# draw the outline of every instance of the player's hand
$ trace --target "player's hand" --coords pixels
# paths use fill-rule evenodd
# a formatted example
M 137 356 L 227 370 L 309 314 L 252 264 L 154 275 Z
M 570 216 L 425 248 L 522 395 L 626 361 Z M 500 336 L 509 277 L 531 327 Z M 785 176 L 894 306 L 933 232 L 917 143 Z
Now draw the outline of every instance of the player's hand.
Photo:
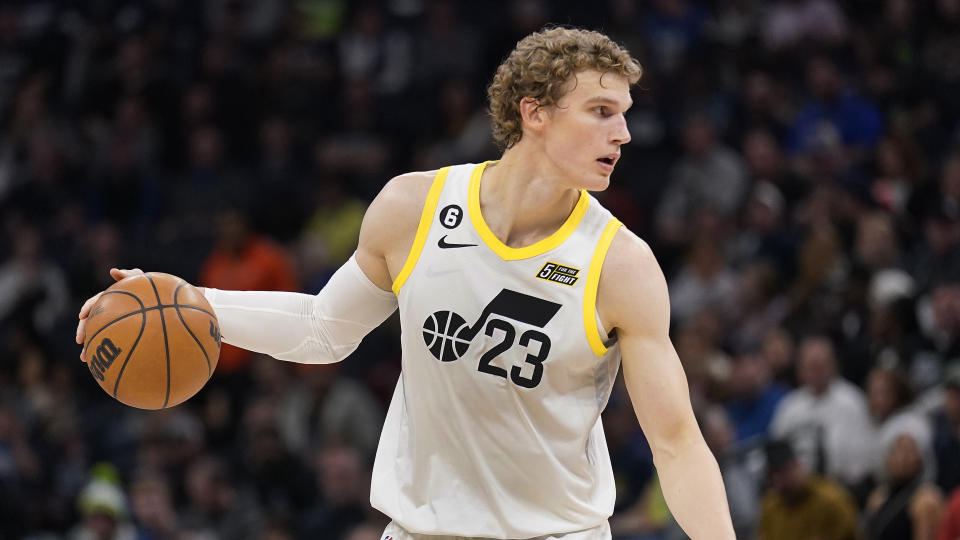
M 85 328 L 86 320 L 92 308 L 103 293 L 100 292 L 86 301 L 81 308 L 78 316 L 79 320 L 76 333 L 76 343 L 83 345 L 85 337 Z M 111 268 L 110 273 L 111 277 L 118 281 L 131 276 L 145 273 L 138 268 L 126 270 Z M 80 359 L 85 362 L 85 349 L 81 351 Z

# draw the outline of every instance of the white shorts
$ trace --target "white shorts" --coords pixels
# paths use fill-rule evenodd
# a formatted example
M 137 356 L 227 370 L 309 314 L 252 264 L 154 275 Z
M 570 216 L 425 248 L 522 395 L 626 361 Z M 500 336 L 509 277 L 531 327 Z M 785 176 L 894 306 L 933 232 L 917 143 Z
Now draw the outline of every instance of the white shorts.
M 385 529 L 381 536 L 381 540 L 495 540 L 493 539 L 471 538 L 456 536 L 439 536 L 411 533 L 402 528 L 399 524 L 391 521 Z M 608 522 L 604 522 L 602 525 L 589 529 L 567 533 L 539 536 L 531 540 L 611 540 L 611 534 L 610 527 Z

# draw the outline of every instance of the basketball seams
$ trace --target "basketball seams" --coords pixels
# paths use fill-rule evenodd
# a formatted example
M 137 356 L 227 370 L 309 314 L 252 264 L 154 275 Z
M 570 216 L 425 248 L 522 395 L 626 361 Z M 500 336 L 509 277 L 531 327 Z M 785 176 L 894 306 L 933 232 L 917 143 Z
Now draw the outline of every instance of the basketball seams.
M 140 310 L 130 312 L 114 319 L 105 324 L 95 333 L 85 340 L 84 350 L 86 350 L 95 337 L 108 327 L 118 322 L 136 314 L 145 313 L 148 308 L 145 308 L 143 303 L 135 294 L 125 291 L 105 291 L 102 295 L 111 294 L 123 294 L 132 297 L 141 306 Z M 96 305 L 100 304 L 98 299 L 98 301 Z
M 188 333 L 193 339 L 201 350 L 206 361 L 208 370 L 208 377 L 210 376 L 211 372 L 210 360 L 207 352 L 198 338 L 186 323 L 180 311 L 178 301 L 178 295 L 181 289 L 187 282 L 180 282 L 176 288 L 173 295 L 173 300 L 174 308 L 182 325 Z
M 162 332 L 163 332 L 166 363 L 166 388 L 165 399 L 162 408 L 166 408 L 169 401 L 170 385 L 170 357 L 168 337 L 162 308 L 158 310 L 160 315 Z M 155 283 L 150 273 L 146 273 L 145 275 L 150 283 L 157 298 L 158 306 L 162 305 L 162 301 Z
M 112 320 L 104 325 L 95 333 L 87 339 L 84 348 L 86 349 L 89 343 L 98 335 L 107 328 L 112 325 L 132 316 L 140 314 L 145 314 L 150 311 L 168 308 L 190 309 L 202 312 L 216 319 L 215 315 L 207 310 L 196 306 L 172 304 L 166 305 L 161 304 L 156 306 L 145 307 L 142 301 L 135 295 L 126 291 L 106 291 L 102 294 L 124 294 L 132 297 L 140 304 L 141 309 L 129 312 Z
M 141 327 L 137 337 L 127 354 L 126 358 L 121 366 L 116 379 L 112 397 L 117 398 L 118 388 L 125 369 L 129 361 L 145 330 L 147 317 L 146 311 L 142 311 L 143 315 L 141 322 Z
M 206 314 L 215 319 L 216 319 L 216 315 L 208 310 L 196 306 L 188 305 L 181 305 L 176 303 L 172 305 L 162 305 L 158 307 L 163 308 L 170 308 L 189 309 L 202 312 Z M 150 307 L 146 309 L 151 309 Z
M 142 314 L 141 328 L 136 339 L 131 347 L 128 351 L 118 373 L 112 396 L 116 398 L 119 385 L 121 379 L 125 368 L 142 336 L 145 330 L 146 324 L 146 313 L 147 309 L 138 296 L 127 291 L 105 291 L 103 295 L 114 294 L 123 294 L 131 297 L 140 305 L 141 309 L 116 318 L 103 325 L 97 332 L 91 335 L 84 346 L 85 351 L 99 334 L 112 325 L 129 317 L 138 314 Z M 90 365 L 88 360 L 88 369 Z

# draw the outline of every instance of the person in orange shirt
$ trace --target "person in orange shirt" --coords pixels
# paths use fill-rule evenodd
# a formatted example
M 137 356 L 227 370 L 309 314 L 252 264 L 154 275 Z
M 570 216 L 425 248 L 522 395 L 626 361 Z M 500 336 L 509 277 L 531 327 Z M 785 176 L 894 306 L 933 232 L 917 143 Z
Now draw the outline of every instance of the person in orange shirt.
M 299 291 L 300 284 L 292 258 L 282 247 L 251 229 L 248 219 L 236 208 L 223 211 L 217 218 L 217 241 L 215 247 L 202 266 L 199 276 L 199 284 L 206 287 L 235 290 Z M 254 353 L 223 343 L 217 368 L 218 375 L 233 374 L 245 369 Z

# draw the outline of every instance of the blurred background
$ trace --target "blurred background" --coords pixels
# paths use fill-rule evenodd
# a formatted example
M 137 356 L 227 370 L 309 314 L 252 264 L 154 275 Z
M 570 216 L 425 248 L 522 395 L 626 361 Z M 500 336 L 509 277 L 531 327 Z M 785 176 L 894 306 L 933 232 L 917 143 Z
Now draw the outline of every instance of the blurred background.
M 485 110 L 485 89 L 495 69 L 519 38 L 550 23 L 599 29 L 626 46 L 646 69 L 627 117 L 632 137 L 602 202 L 654 248 L 670 283 L 673 334 L 704 434 L 721 465 L 739 538 L 960 538 L 960 202 L 960 0 L 534 0 L 467 2 L 439 0 L 139 0 L 5 0 L 0 9 L 0 539 L 378 539 L 387 519 L 369 507 L 369 476 L 383 416 L 401 366 L 396 320 L 373 332 L 347 361 L 331 366 L 297 366 L 225 347 L 215 376 L 200 394 L 170 411 L 144 412 L 122 406 L 101 391 L 80 361 L 72 336 L 82 300 L 111 284 L 110 266 L 161 270 L 209 287 L 316 292 L 353 251 L 366 204 L 397 173 L 496 158 Z M 681 538 L 663 502 L 647 445 L 621 384 L 603 416 L 618 485 L 613 530 L 618 539 Z

